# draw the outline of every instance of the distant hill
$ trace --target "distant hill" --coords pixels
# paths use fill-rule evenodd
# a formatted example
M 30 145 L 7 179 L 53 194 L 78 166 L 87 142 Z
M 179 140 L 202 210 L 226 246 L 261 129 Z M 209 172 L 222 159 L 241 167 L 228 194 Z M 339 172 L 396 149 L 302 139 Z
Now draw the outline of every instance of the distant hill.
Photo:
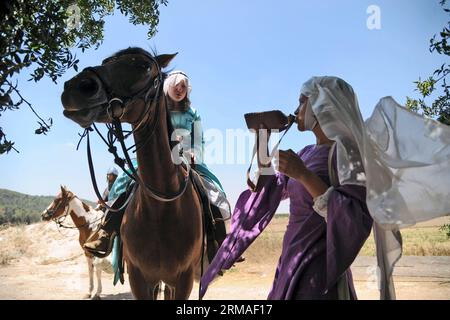
M 28 224 L 40 221 L 40 214 L 53 200 L 55 196 L 33 196 L 5 189 L 0 189 L 0 224 L 10 223 L 15 224 Z M 96 205 L 89 201 L 81 200 L 92 206 Z

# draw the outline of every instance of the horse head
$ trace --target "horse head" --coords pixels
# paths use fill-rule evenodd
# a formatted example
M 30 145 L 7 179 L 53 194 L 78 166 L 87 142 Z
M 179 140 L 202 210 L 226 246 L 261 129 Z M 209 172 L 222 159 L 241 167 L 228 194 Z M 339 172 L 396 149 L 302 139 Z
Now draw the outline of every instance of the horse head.
M 160 68 L 165 68 L 177 54 L 166 54 L 155 56 L 140 48 L 129 48 L 120 51 L 105 59 L 101 65 L 86 68 L 64 84 L 64 91 L 61 98 L 64 109 L 64 115 L 85 128 L 96 122 L 109 123 L 114 119 L 133 124 L 138 123 L 146 113 L 148 107 L 148 102 L 153 100 L 162 90 L 163 73 Z
M 55 198 L 47 208 L 42 212 L 41 216 L 42 220 L 47 221 L 56 219 L 60 217 L 64 214 L 69 203 L 75 195 L 64 186 L 61 186 L 61 191 Z

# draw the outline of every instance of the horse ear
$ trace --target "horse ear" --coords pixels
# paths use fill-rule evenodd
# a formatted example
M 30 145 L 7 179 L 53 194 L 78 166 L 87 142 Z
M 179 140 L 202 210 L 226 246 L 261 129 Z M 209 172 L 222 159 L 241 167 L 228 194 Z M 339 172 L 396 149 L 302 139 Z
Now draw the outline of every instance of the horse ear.
M 156 56 L 155 58 L 157 61 L 160 67 L 160 68 L 164 68 L 168 66 L 171 61 L 178 53 L 179 52 L 172 54 L 164 54 Z
M 62 185 L 60 185 L 62 195 L 63 194 L 66 192 L 66 191 L 64 186 Z

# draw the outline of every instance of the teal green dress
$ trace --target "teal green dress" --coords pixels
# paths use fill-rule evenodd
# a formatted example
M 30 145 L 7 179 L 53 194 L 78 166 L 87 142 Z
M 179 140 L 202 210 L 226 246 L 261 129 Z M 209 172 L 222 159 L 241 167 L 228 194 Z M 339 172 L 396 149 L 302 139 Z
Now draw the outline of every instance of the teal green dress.
M 204 177 L 212 182 L 218 188 L 223 192 L 225 192 L 219 180 L 209 169 L 203 161 L 204 145 L 203 132 L 201 124 L 201 119 L 197 111 L 194 108 L 190 107 L 187 111 L 171 111 L 170 114 L 172 124 L 176 132 L 176 134 L 183 137 L 182 144 L 185 151 L 190 149 L 195 154 L 195 170 Z M 109 194 L 108 200 L 110 201 L 115 199 L 125 191 L 130 179 L 128 175 L 122 172 L 114 183 Z M 133 158 L 133 165 L 137 170 L 137 160 Z M 130 169 L 128 173 L 132 173 Z

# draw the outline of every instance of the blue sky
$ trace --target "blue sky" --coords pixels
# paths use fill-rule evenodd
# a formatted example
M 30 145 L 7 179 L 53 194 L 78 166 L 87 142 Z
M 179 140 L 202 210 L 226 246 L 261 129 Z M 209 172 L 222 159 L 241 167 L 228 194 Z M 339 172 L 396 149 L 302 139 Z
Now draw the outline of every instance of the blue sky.
M 362 116 L 367 119 L 380 97 L 392 95 L 399 103 L 404 104 L 407 96 L 415 96 L 413 81 L 429 75 L 446 60 L 442 57 L 428 52 L 429 39 L 445 25 L 447 19 L 437 0 L 366 0 L 320 1 L 219 0 L 211 1 L 203 0 L 173 1 L 161 9 L 159 31 L 153 39 L 147 40 L 145 27 L 132 25 L 118 12 L 107 18 L 105 26 L 105 40 L 98 50 L 91 50 L 79 55 L 79 68 L 100 64 L 101 60 L 118 50 L 131 46 L 139 46 L 145 49 L 156 48 L 159 53 L 179 53 L 169 67 L 183 70 L 189 74 L 193 89 L 191 96 L 192 104 L 201 114 L 204 129 L 217 129 L 224 133 L 226 129 L 245 129 L 243 114 L 247 112 L 278 109 L 288 113 L 295 109 L 301 84 L 313 75 L 332 75 L 341 77 L 353 86 L 358 95 Z M 15 141 L 20 154 L 13 152 L 0 157 L 0 187 L 35 195 L 55 195 L 60 184 L 64 184 L 83 198 L 95 199 L 89 176 L 84 142 L 79 151 L 74 150 L 81 128 L 63 116 L 60 98 L 64 81 L 76 74 L 72 69 L 60 79 L 56 85 L 46 78 L 38 83 L 28 82 L 29 74 L 22 74 L 19 79 L 22 92 L 44 118 L 52 117 L 55 124 L 47 136 L 33 135 L 37 120 L 25 106 L 18 111 L 4 113 L 0 119 L 0 126 L 4 128 L 9 138 Z M 221 179 L 232 205 L 245 187 L 245 172 L 248 165 L 210 165 L 211 170 Z M 96 138 L 93 145 L 96 174 L 101 187 L 105 187 L 104 173 L 114 162 L 104 146 Z M 296 151 L 315 141 L 311 133 L 300 133 L 292 129 L 281 144 L 282 149 L 291 148 Z M 381 30 L 369 30 L 365 24 L 369 16 L 366 12 L 369 5 L 378 5 L 381 11 Z M 287 211 L 287 204 L 283 204 L 278 211 Z

